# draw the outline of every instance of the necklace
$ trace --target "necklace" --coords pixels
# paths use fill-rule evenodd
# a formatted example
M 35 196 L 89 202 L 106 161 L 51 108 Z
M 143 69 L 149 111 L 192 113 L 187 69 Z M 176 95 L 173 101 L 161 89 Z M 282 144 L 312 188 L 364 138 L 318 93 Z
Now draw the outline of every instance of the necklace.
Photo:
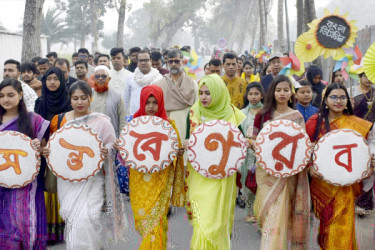
M 371 90 L 366 92 L 364 91 L 363 90 L 361 86 L 359 86 L 359 89 L 362 94 L 363 94 L 367 101 L 368 106 L 370 106 L 372 104 L 373 94 L 373 89 L 371 86 Z M 367 93 L 370 92 L 370 94 L 369 98 L 367 97 Z
M 87 125 L 88 119 L 90 114 L 87 114 L 85 118 L 83 120 L 84 124 Z M 74 111 L 73 113 L 74 123 L 76 124 L 80 124 L 80 122 L 78 121 L 76 121 L 76 117 Z

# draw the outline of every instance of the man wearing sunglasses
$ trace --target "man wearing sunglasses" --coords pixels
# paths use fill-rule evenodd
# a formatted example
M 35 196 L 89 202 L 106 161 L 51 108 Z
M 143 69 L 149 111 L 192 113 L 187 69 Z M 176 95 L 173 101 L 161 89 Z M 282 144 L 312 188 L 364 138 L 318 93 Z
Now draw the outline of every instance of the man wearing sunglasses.
M 150 51 L 146 50 L 141 50 L 137 57 L 137 68 L 135 69 L 133 77 L 134 81 L 131 81 L 126 84 L 124 97 L 125 105 L 128 109 L 127 111 L 127 115 L 132 115 L 139 109 L 140 99 L 140 93 L 143 87 L 148 85 L 153 84 L 163 78 L 157 69 L 152 68 Z
M 104 65 L 100 65 L 95 68 L 94 75 L 94 80 L 93 93 L 91 107 L 91 111 L 102 113 L 110 117 L 111 122 L 114 128 L 116 133 L 117 138 L 125 125 L 125 115 L 126 111 L 124 101 L 121 94 L 109 87 L 109 82 L 111 79 L 110 75 L 110 71 L 108 67 Z
M 197 94 L 197 83 L 184 72 L 183 67 L 183 55 L 181 51 L 177 49 L 169 50 L 167 55 L 168 59 L 168 63 L 170 71 L 169 74 L 164 75 L 163 79 L 162 79 L 154 84 L 160 86 L 163 90 L 164 95 L 165 107 L 167 114 L 170 118 L 175 120 L 178 131 L 183 135 L 186 134 L 186 118 L 191 107 L 196 100 Z
M 95 67 L 88 63 L 89 59 L 89 51 L 85 48 L 80 48 L 78 51 L 78 61 L 83 61 L 87 63 L 88 65 L 87 70 L 88 68 L 87 77 L 89 77 L 93 74 L 94 74 Z M 69 75 L 74 78 L 78 78 L 76 74 L 76 70 L 74 66 L 70 69 L 70 71 Z

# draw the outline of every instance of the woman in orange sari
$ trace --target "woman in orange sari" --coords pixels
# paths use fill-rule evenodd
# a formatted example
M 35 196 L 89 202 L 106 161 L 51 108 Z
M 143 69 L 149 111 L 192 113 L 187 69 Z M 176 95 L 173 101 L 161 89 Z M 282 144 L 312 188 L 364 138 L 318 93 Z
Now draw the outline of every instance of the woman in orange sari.
M 167 249 L 167 238 L 168 224 L 167 215 L 170 202 L 175 206 L 185 206 L 184 177 L 184 164 L 183 157 L 184 149 L 179 151 L 178 155 L 168 168 L 156 173 L 149 174 L 145 174 L 130 168 L 130 178 L 129 182 L 130 194 L 130 201 L 134 216 L 135 222 L 135 227 L 142 237 L 142 241 L 139 249 L 152 250 Z M 179 140 L 179 145 L 181 149 L 181 143 L 176 126 L 174 121 L 168 118 L 164 106 L 163 90 L 158 86 L 154 85 L 150 85 L 143 88 L 140 95 L 140 109 L 134 114 L 133 118 L 146 115 L 157 116 L 165 120 L 169 121 L 177 133 Z
M 313 202 L 315 216 L 320 220 L 320 224 L 318 240 L 321 249 L 357 249 L 357 245 L 355 237 L 355 198 L 361 193 L 362 183 L 356 183 L 350 186 L 341 187 L 332 185 L 322 180 L 322 176 L 310 167 L 310 172 L 312 179 L 310 186 L 312 202 Z M 333 83 L 327 87 L 319 113 L 312 116 L 306 123 L 306 130 L 312 142 L 316 142 L 329 131 L 339 129 L 351 129 L 359 133 L 366 138 L 370 136 L 369 140 L 370 144 L 374 140 L 371 132 L 372 123 L 354 116 L 348 93 L 344 85 L 337 83 Z M 372 173 L 372 167 L 367 172 L 367 177 L 370 177 Z

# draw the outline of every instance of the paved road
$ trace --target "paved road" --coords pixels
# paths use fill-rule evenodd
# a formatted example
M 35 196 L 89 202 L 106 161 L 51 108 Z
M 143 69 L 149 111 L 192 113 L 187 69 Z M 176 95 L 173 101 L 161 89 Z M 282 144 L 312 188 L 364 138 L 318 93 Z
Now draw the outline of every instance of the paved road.
M 234 231 L 232 241 L 232 250 L 238 250 L 247 249 L 254 250 L 259 249 L 260 243 L 260 233 L 259 235 L 257 224 L 245 223 L 246 211 L 236 206 L 235 214 Z M 168 249 L 179 250 L 188 250 L 191 236 L 192 234 L 192 228 L 187 219 L 184 208 L 173 208 L 173 214 L 170 218 L 169 222 L 168 245 Z M 374 213 L 364 218 L 356 218 L 356 231 L 358 245 L 359 249 L 368 250 L 375 249 L 375 215 Z M 134 228 L 134 220 L 133 222 L 129 201 L 126 201 L 130 228 L 127 242 L 110 246 L 110 249 L 118 250 L 129 249 L 129 250 L 138 249 L 140 242 L 140 238 Z M 318 250 L 319 248 L 315 240 L 319 225 L 319 221 L 312 219 L 311 224 L 311 249 Z M 55 250 L 60 250 L 65 249 L 65 244 L 61 244 L 48 248 Z

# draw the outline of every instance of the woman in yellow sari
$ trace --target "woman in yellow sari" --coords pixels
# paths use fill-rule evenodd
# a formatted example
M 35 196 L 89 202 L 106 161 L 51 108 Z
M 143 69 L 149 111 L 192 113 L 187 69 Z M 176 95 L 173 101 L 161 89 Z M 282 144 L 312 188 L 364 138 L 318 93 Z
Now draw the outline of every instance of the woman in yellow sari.
M 145 174 L 130 168 L 130 178 L 129 182 L 130 194 L 130 201 L 134 216 L 135 222 L 135 227 L 142 237 L 142 241 L 139 249 L 152 250 L 166 249 L 167 245 L 167 239 L 168 223 L 167 216 L 170 200 L 172 205 L 181 207 L 185 205 L 184 176 L 184 167 L 183 154 L 184 150 L 182 148 L 179 152 L 177 157 L 169 167 L 157 173 L 149 174 Z M 143 88 L 140 95 L 140 109 L 134 114 L 134 118 L 145 115 L 157 116 L 165 120 L 169 121 L 176 131 L 179 139 L 179 146 L 182 147 L 177 129 L 173 120 L 168 119 L 164 106 L 163 90 L 158 86 L 154 85 L 150 85 Z
M 355 199 L 361 193 L 362 183 L 356 183 L 350 186 L 342 187 L 332 185 L 322 180 L 322 176 L 311 168 L 310 172 L 312 179 L 310 186 L 312 202 L 313 202 L 315 215 L 320 221 L 318 240 L 321 249 L 357 249 L 357 245 L 355 237 Z M 332 83 L 327 87 L 323 101 L 319 113 L 314 115 L 307 121 L 306 130 L 310 137 L 312 142 L 317 142 L 320 138 L 331 130 L 342 129 L 351 129 L 361 134 L 363 137 L 368 138 L 370 145 L 370 152 L 374 151 L 372 145 L 375 139 L 372 130 L 372 123 L 354 116 L 348 93 L 344 85 L 337 83 Z M 366 177 L 370 177 L 373 169 L 369 169 Z
M 192 166 L 188 163 L 186 176 L 187 188 L 187 211 L 193 226 L 193 235 L 191 241 L 191 249 L 208 250 L 220 249 L 221 250 L 230 249 L 230 241 L 234 215 L 234 208 L 236 196 L 236 174 L 226 178 L 220 179 L 211 179 L 204 177 L 194 170 Z M 191 132 L 200 124 L 207 121 L 220 119 L 230 122 L 238 127 L 246 117 L 243 113 L 232 104 L 228 90 L 223 80 L 216 74 L 211 74 L 201 79 L 199 85 L 199 100 L 191 107 L 187 132 L 187 137 L 189 137 Z
M 260 226 L 262 235 L 261 244 L 261 249 L 309 249 L 309 234 L 310 230 L 309 221 L 309 216 L 310 202 L 307 169 L 293 176 L 284 178 L 274 177 L 258 166 L 256 172 L 257 191 L 254 206 L 254 213 Z M 290 120 L 304 127 L 305 126 L 302 114 L 298 111 L 293 109 L 294 105 L 294 96 L 292 90 L 292 85 L 288 77 L 282 75 L 278 75 L 272 81 L 265 102 L 263 109 L 259 111 L 254 120 L 253 141 L 264 125 L 271 121 L 281 119 Z

